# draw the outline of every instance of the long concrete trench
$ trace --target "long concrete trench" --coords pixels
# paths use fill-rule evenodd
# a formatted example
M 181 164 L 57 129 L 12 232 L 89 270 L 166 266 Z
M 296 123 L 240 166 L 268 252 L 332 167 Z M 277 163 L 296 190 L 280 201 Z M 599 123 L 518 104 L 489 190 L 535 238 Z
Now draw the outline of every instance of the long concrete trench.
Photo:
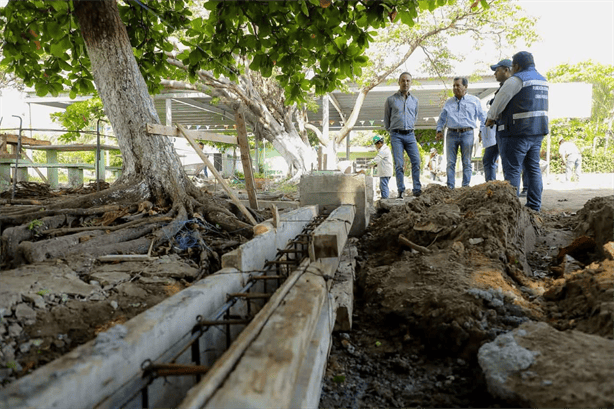
M 121 325 L 116 325 L 93 340 L 15 382 L 0 392 L 0 408 L 140 408 L 145 407 L 214 408 L 269 407 L 283 408 L 317 407 L 337 312 L 347 322 L 336 325 L 346 326 L 351 317 L 351 278 L 342 282 L 345 289 L 333 287 L 333 279 L 356 214 L 355 205 L 340 205 L 328 215 L 319 215 L 317 205 L 303 207 L 281 215 L 276 226 L 270 221 L 265 222 L 264 233 L 222 257 L 222 269 Z

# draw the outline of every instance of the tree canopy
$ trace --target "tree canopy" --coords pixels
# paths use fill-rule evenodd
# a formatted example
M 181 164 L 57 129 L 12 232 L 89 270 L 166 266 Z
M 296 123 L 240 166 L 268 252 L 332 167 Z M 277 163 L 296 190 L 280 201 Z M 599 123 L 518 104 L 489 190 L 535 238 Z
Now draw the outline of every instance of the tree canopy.
M 174 50 L 178 38 L 184 49 L 177 57 L 187 67 L 191 80 L 197 80 L 197 70 L 211 70 L 216 76 L 223 75 L 234 80 L 242 69 L 235 56 L 239 55 L 250 61 L 250 68 L 259 71 L 266 77 L 274 73 L 284 88 L 289 100 L 302 100 L 305 92 L 323 93 L 334 90 L 344 78 L 359 76 L 368 59 L 363 53 L 373 39 L 374 29 L 399 20 L 411 27 L 420 10 L 433 10 L 454 0 L 408 0 L 354 1 L 310 0 L 286 1 L 211 1 L 204 3 L 209 16 L 193 16 L 189 2 L 182 0 L 168 0 L 146 3 L 136 0 L 117 3 L 121 18 L 127 27 L 134 53 L 150 92 L 156 94 L 161 88 L 160 80 L 173 78 L 173 68 L 166 63 L 166 53 Z M 0 22 L 4 40 L 2 63 L 7 71 L 23 79 L 25 84 L 35 88 L 38 95 L 56 95 L 66 89 L 74 96 L 93 93 L 95 89 L 90 64 L 74 13 L 73 1 L 10 1 L 0 12 Z M 472 7 L 480 7 L 477 0 Z
M 609 119 L 611 121 L 614 116 L 614 66 L 601 64 L 590 60 L 571 65 L 569 64 L 562 64 L 555 67 L 548 71 L 546 75 L 547 79 L 552 82 L 583 82 L 593 84 L 592 120 L 599 122 Z

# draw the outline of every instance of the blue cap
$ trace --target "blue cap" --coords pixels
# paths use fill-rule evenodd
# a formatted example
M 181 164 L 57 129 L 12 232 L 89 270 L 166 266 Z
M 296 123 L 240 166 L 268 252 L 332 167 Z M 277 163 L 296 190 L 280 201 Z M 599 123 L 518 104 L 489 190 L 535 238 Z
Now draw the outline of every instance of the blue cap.
M 533 56 L 530 52 L 524 51 L 523 51 L 516 53 L 513 57 L 513 64 L 518 64 L 521 68 L 525 68 L 534 65 L 534 60 Z
M 490 67 L 492 71 L 496 71 L 496 69 L 500 67 L 504 67 L 511 68 L 512 66 L 512 61 L 508 59 L 504 59 L 494 65 L 491 65 Z

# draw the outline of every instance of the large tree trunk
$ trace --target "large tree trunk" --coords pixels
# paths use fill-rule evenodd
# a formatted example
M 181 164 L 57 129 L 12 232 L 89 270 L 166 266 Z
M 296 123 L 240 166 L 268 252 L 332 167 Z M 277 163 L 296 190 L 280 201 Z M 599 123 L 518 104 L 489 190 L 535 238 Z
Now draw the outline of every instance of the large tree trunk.
M 79 0 L 74 2 L 75 11 L 91 63 L 94 79 L 106 113 L 116 134 L 123 159 L 123 174 L 113 188 L 125 198 L 128 197 L 132 200 L 153 199 L 156 203 L 169 199 L 174 202 L 185 201 L 186 193 L 193 193 L 195 188 L 183 170 L 179 159 L 168 137 L 147 135 L 146 123 L 160 123 L 143 77 L 139 70 L 125 26 L 121 20 L 115 0 L 95 1 L 83 1 Z
M 160 124 L 160 122 L 143 77 L 139 70 L 125 26 L 121 19 L 115 0 L 94 1 L 74 0 L 74 9 L 89 56 L 95 82 L 106 112 L 116 135 L 123 159 L 123 174 L 110 189 L 62 203 L 66 207 L 86 207 L 111 203 L 137 203 L 146 199 L 160 206 L 173 205 L 172 213 L 179 219 L 185 219 L 195 212 L 199 212 L 209 221 L 234 230 L 250 227 L 245 222 L 239 221 L 228 203 L 216 203 L 196 188 L 186 174 L 168 136 L 150 135 L 146 132 L 146 123 Z
M 317 158 L 306 137 L 302 137 L 292 122 L 297 109 L 293 106 L 285 106 L 283 100 L 283 91 L 276 84 L 268 83 L 264 86 L 256 87 L 252 76 L 256 74 L 242 76 L 237 84 L 225 78 L 217 78 L 207 71 L 198 71 L 201 82 L 194 85 L 175 81 L 162 81 L 162 84 L 170 88 L 179 89 L 194 89 L 219 98 L 227 105 L 243 114 L 246 122 L 252 129 L 256 137 L 269 141 L 282 156 L 288 164 L 292 166 L 295 172 L 290 182 L 297 181 L 302 174 L 311 170 L 317 162 Z M 183 64 L 169 55 L 168 62 L 180 68 L 185 69 Z M 267 94 L 262 93 L 262 88 L 267 88 Z

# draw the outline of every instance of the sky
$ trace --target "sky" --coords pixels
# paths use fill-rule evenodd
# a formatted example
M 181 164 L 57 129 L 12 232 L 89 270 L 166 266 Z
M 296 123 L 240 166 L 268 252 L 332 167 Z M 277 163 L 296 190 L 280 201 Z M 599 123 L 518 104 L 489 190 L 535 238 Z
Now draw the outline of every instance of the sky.
M 614 0 L 518 0 L 517 2 L 528 14 L 539 18 L 534 28 L 542 39 L 529 47 L 522 43 L 509 55 L 499 55 L 493 47 L 485 47 L 477 52 L 472 49 L 472 41 L 467 39 L 452 40 L 450 49 L 454 52 L 465 57 L 465 61 L 456 65 L 454 75 L 470 75 L 477 71 L 490 72 L 488 67 L 503 58 L 511 58 L 515 51 L 530 51 L 534 56 L 536 69 L 544 75 L 550 69 L 565 63 L 574 64 L 590 59 L 603 64 L 614 65 Z M 418 59 L 423 59 L 416 55 L 416 59 L 410 58 L 406 67 L 410 73 L 414 71 Z
M 537 69 L 544 73 L 549 69 L 564 63 L 573 64 L 590 59 L 603 64 L 614 65 L 614 0 L 583 1 L 523 0 L 518 3 L 529 13 L 540 18 L 536 26 L 536 30 L 544 40 L 540 43 L 536 43 L 527 50 L 533 53 Z

